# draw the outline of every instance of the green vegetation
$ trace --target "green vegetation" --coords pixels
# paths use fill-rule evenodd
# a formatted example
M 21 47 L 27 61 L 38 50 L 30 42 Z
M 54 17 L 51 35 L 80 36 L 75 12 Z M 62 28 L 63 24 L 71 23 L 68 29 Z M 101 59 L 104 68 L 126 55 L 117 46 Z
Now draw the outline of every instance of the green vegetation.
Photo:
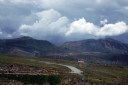
M 70 70 L 70 69 L 64 66 L 59 65 L 55 64 L 48 64 L 44 62 L 57 63 L 65 64 L 65 63 L 69 64 L 73 64 L 73 62 L 68 61 L 64 61 L 60 60 L 62 61 L 56 60 L 55 60 L 44 58 L 31 57 L 27 57 L 12 55 L 0 55 L 0 63 L 11 64 L 17 64 L 21 65 L 30 66 L 41 68 L 49 69 L 50 68 L 61 71 L 69 72 Z
M 58 71 L 60 73 L 58 76 L 58 74 L 56 75 L 46 75 L 42 76 L 35 74 L 35 77 L 32 73 L 31 77 L 30 75 L 21 74 L 23 75 L 19 74 L 17 79 L 17 77 L 17 75 L 5 75 L 5 78 L 12 79 L 12 80 L 16 80 L 18 79 L 19 81 L 26 83 L 34 83 L 36 82 L 37 84 L 41 83 L 45 83 L 46 81 L 50 83 L 51 85 L 55 85 L 61 82 L 61 78 L 62 80 L 65 79 L 65 76 L 73 76 L 68 72 L 72 71 L 70 69 L 64 66 L 58 65 L 58 64 L 72 65 L 72 66 L 79 67 L 79 64 L 78 66 L 77 62 L 70 61 L 60 60 L 51 59 L 45 58 L 31 57 L 27 57 L 12 55 L 0 55 L 0 64 L 2 64 L 3 66 L 3 64 L 7 65 L 11 66 L 9 65 L 26 66 L 37 67 L 39 69 L 45 69 L 47 71 L 51 69 L 54 70 Z M 54 64 L 52 64 L 48 64 L 47 62 L 52 63 Z M 25 78 L 29 76 L 31 78 Z M 66 77 L 67 80 L 70 77 Z M 38 81 L 38 79 L 41 80 L 43 81 Z M 55 64 L 53 63 L 59 63 L 57 64 Z M 60 75 L 62 76 L 60 77 L 59 75 Z M 35 79 L 37 80 L 32 80 Z M 13 76 L 15 77 L 12 77 Z M 29 81 L 30 80 L 32 81 Z
M 23 75 L 14 75 L 0 74 L 0 77 L 15 80 L 17 80 L 25 83 L 40 84 L 48 82 L 49 83 L 52 85 L 56 85 L 61 82 L 61 78 L 63 82 L 64 79 L 71 79 L 71 81 L 70 83 L 75 81 L 86 82 L 96 84 L 104 84 L 108 85 L 112 84 L 117 85 L 128 85 L 128 67 L 126 66 L 117 66 L 111 65 L 93 64 L 84 64 L 81 66 L 78 65 L 77 62 L 61 60 L 49 59 L 45 58 L 31 57 L 26 57 L 11 55 L 0 55 L 0 63 L 5 64 L 3 63 L 11 65 L 16 64 L 26 66 L 32 66 L 34 67 L 47 69 L 51 68 L 55 70 L 59 70 L 59 72 L 63 72 L 65 73 L 60 73 L 61 76 L 57 75 Z M 55 64 L 54 63 L 65 64 L 73 66 L 78 68 L 82 70 L 84 69 L 84 71 L 83 75 L 79 75 L 71 74 L 69 73 L 70 69 L 64 66 L 59 65 Z M 48 64 L 47 62 L 53 63 L 54 64 Z M 84 78 L 83 76 L 84 74 Z M 28 77 L 30 78 L 27 78 Z M 83 79 L 85 80 L 82 80 Z
M 61 77 L 59 76 L 51 75 L 49 76 L 48 77 L 48 81 L 50 85 L 56 85 L 60 83 L 61 81 Z
M 70 72 L 70 69 L 64 66 L 59 65 L 55 64 L 49 64 L 44 62 L 56 63 L 61 64 L 65 64 L 74 66 L 78 67 L 78 64 L 76 62 L 61 60 L 49 59 L 45 58 L 31 57 L 27 57 L 12 55 L 2 55 L 1 53 L 0 58 L 0 64 L 11 65 L 15 64 L 17 65 L 30 66 L 40 68 L 49 69 L 53 68 L 52 69 L 60 71 L 58 72 L 63 72 L 59 75 L 26 75 L 24 74 L 20 75 L 22 74 L 16 75 L 18 74 L 14 75 L 8 74 L 9 75 L 5 74 L 3 75 L 1 74 L 0 76 L 4 78 L 15 80 L 16 80 L 26 83 L 30 83 L 34 84 L 35 83 L 37 84 L 49 82 L 52 85 L 56 85 L 61 82 L 61 79 L 63 79 L 63 75 L 66 75 L 66 73 Z M 61 78 L 60 76 L 61 74 Z M 27 78 L 28 77 L 30 78 Z
M 4 78 L 2 79 L 6 78 L 10 80 L 17 80 L 22 82 L 26 84 L 39 84 L 40 85 L 48 82 L 50 85 L 56 85 L 60 83 L 61 81 L 61 77 L 58 75 L 26 75 L 12 74 L 0 74 L 0 78 Z
M 110 83 L 113 84 L 111 83 L 120 84 L 128 84 L 128 67 L 122 66 L 110 66 L 106 65 L 94 64 L 89 64 L 86 68 L 84 72 L 85 78 L 86 76 L 87 81 L 91 82 L 100 83 Z

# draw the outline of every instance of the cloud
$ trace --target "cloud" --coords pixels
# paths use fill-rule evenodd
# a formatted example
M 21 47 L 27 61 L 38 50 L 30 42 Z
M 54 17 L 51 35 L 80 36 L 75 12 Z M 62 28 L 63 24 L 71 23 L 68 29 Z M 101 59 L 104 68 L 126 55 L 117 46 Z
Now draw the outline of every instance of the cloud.
M 2 35 L 2 32 L 0 30 L 0 35 Z
M 97 3 L 101 3 L 103 1 L 101 0 L 97 0 Z
M 43 39 L 41 38 L 49 40 L 52 38 L 54 38 L 54 36 L 60 36 L 64 34 L 67 28 L 66 26 L 68 25 L 69 21 L 67 17 L 61 15 L 60 13 L 53 9 L 49 9 L 51 10 L 47 10 L 40 12 L 39 12 L 35 14 L 39 19 L 39 20 L 35 22 L 31 25 L 27 25 L 25 24 L 21 25 L 18 31 L 18 34 L 22 35 L 27 36 L 37 37 Z
M 64 40 L 77 39 L 96 38 L 108 36 L 114 36 L 122 34 L 126 32 L 127 30 L 128 18 L 128 0 L 68 0 L 68 4 L 66 0 L 30 0 L 0 0 L 0 21 L 1 35 L 0 37 L 3 38 L 12 37 L 12 38 L 21 36 L 22 35 L 26 35 L 31 36 L 38 39 L 44 39 L 53 40 L 58 39 L 56 40 L 62 39 L 64 42 Z M 116 24 L 108 24 L 108 20 L 109 22 L 110 23 L 114 23 Z M 81 17 L 85 17 L 81 19 L 80 20 Z
M 81 19 L 80 19 L 71 23 L 69 29 L 66 33 L 66 37 L 67 36 L 74 38 L 72 37 L 77 36 L 81 37 L 86 36 L 86 37 L 90 35 L 91 37 L 91 35 L 97 37 L 113 36 L 119 35 L 124 33 L 128 31 L 128 27 L 125 22 L 121 21 L 114 24 L 105 24 L 107 21 L 107 19 L 101 22 L 105 25 L 102 27 L 98 27 L 100 26 L 95 25 L 92 23 L 88 22 L 83 18 Z
M 116 11 L 121 13 L 125 16 L 127 16 L 128 12 L 128 6 L 125 6 L 121 8 L 116 10 Z
M 4 34 L 3 33 L 1 30 L 1 27 L 0 29 L 0 35 Z
M 100 29 L 97 34 L 99 36 L 114 36 L 122 34 L 128 31 L 128 27 L 125 22 L 121 21 L 119 22 L 118 22 L 114 24 L 106 24 L 102 27 Z
M 94 8 L 85 8 L 85 10 L 90 11 L 94 11 Z
M 4 2 L 4 0 L 0 0 L 0 2 Z
M 80 19 L 77 21 L 72 22 L 70 25 L 69 29 L 66 33 L 67 36 L 69 36 L 69 35 L 78 33 L 83 34 L 93 34 L 96 29 L 97 31 L 97 28 L 93 23 L 87 22 L 86 21 L 83 17 L 82 19 Z
M 100 22 L 101 25 L 105 25 L 108 21 L 106 18 L 105 20 L 101 21 Z
M 124 9 L 127 10 L 128 10 L 128 6 L 125 6 Z
M 20 26 L 20 27 L 17 33 L 20 35 L 26 36 L 30 36 L 36 38 L 49 40 L 51 41 L 58 38 L 64 40 L 71 40 L 82 39 L 95 38 L 99 38 L 109 36 L 114 36 L 122 34 L 128 31 L 128 27 L 125 22 L 121 21 L 114 24 L 105 24 L 109 21 L 106 19 L 99 22 L 104 25 L 101 27 L 90 22 L 87 22 L 85 18 L 81 18 L 81 19 L 70 22 L 70 21 L 67 17 L 63 16 L 57 11 L 53 9 L 49 9 L 44 11 L 35 13 L 35 15 L 38 19 L 31 25 L 24 24 Z

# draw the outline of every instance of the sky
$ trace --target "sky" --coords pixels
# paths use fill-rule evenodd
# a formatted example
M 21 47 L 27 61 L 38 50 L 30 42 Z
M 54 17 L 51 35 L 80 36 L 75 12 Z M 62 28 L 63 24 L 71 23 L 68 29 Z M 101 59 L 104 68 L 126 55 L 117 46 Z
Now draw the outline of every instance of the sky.
M 6 39 L 15 38 L 23 36 L 29 36 L 38 39 L 44 40 L 48 40 L 54 43 L 58 43 L 62 42 L 78 40 L 87 39 L 97 39 L 101 38 L 110 37 L 126 42 L 128 42 L 128 38 L 127 40 L 128 34 L 128 0 L 0 0 L 0 38 L 2 39 Z

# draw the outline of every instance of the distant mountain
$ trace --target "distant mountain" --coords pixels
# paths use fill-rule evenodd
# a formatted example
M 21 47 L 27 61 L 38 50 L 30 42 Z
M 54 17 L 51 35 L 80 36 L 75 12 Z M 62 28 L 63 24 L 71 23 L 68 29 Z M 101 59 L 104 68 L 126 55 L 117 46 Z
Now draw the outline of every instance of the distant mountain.
M 83 40 L 79 41 L 75 41 L 67 42 L 63 44 L 59 45 L 59 47 L 70 50 L 72 52 L 76 52 L 80 53 L 85 52 L 103 52 L 118 53 L 128 53 L 128 44 L 125 44 L 119 41 L 109 38 L 104 38 L 106 39 L 97 39 L 99 40 L 91 39 Z
M 4 39 L 0 40 L 0 53 L 13 54 L 21 55 L 30 56 L 39 56 L 48 54 L 53 53 L 51 54 L 56 53 L 62 52 L 61 51 L 61 49 L 60 49 L 48 41 L 44 40 L 37 40 L 30 37 L 25 37 L 27 36 L 19 38 L 13 39 Z
M 128 33 L 125 33 L 117 36 L 113 36 L 112 38 L 120 41 L 128 44 Z
M 96 39 L 90 39 L 78 41 L 75 41 L 67 42 L 63 44 L 57 46 L 53 44 L 48 41 L 44 40 L 37 40 L 33 38 L 24 36 L 26 37 L 24 37 L 13 39 L 1 39 L 0 42 L 0 53 L 6 54 L 10 54 L 26 56 L 32 56 L 43 57 L 59 59 L 73 60 L 77 61 L 79 59 L 83 59 L 87 62 L 92 63 L 112 64 L 114 63 L 115 64 L 128 65 L 127 60 L 128 62 L 128 44 L 125 44 L 119 41 L 109 38 L 94 40 Z
M 57 46 L 53 44 L 48 41 L 44 40 L 37 40 L 33 38 L 25 36 L 25 37 L 18 38 L 14 39 L 1 39 L 0 42 L 0 53 L 11 54 L 21 55 L 28 56 L 43 56 L 47 55 L 68 53 L 72 52 L 76 53 L 93 52 L 97 52 L 114 53 L 128 53 L 128 44 L 125 44 L 121 42 L 110 38 L 102 39 L 97 39 L 99 40 L 92 39 L 77 41 L 67 42 L 58 46 Z

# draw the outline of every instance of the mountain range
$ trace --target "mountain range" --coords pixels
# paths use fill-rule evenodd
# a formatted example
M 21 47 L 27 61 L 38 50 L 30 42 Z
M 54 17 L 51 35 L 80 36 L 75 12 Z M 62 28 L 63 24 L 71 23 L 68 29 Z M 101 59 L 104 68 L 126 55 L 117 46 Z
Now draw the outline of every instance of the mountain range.
M 70 50 L 72 52 L 76 52 L 80 53 L 85 52 L 105 52 L 109 53 L 107 52 L 112 53 L 128 53 L 128 44 L 123 43 L 119 41 L 115 40 L 111 38 L 106 38 L 104 39 L 100 39 L 94 40 L 96 39 L 91 39 L 76 41 L 66 42 L 66 43 L 59 45 L 59 47 Z
M 0 40 L 0 52 L 2 53 L 9 54 L 13 54 L 27 56 L 37 56 L 44 55 L 52 53 L 57 53 L 61 52 L 61 49 L 60 49 L 56 46 L 48 41 L 44 40 L 37 40 L 30 37 L 28 37 L 24 36 L 24 37 L 13 39 L 4 39 Z

